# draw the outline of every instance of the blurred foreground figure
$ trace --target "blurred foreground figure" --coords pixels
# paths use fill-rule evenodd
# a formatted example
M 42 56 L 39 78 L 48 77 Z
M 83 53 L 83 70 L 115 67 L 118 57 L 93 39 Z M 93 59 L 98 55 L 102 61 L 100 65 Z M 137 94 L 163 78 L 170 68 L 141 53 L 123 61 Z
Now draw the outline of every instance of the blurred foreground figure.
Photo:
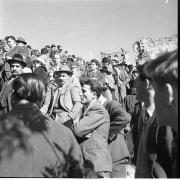
M 38 108 L 38 104 L 42 102 L 45 91 L 45 86 L 40 78 L 36 74 L 26 73 L 28 74 L 23 74 L 14 80 L 12 87 L 13 87 L 13 107 L 12 111 L 0 117 L 1 121 L 0 122 L 0 177 L 65 177 L 67 178 L 82 177 L 81 165 L 82 163 L 82 156 L 80 148 L 74 136 L 70 130 L 64 126 L 60 124 L 58 126 L 52 121 L 42 114 Z
M 171 126 L 178 134 L 178 63 L 177 50 L 170 53 L 168 53 L 164 54 L 153 61 L 152 61 L 146 65 L 145 69 L 150 75 L 153 81 L 153 86 L 155 90 L 155 102 L 158 119 L 158 123 L 161 125 L 167 125 Z
M 136 167 L 135 178 L 167 178 L 171 177 L 172 171 L 172 164 L 173 166 L 172 157 L 172 152 L 173 132 L 171 127 L 167 126 L 159 126 L 157 122 L 158 120 L 156 113 L 155 103 L 154 101 L 155 91 L 152 85 L 152 79 L 145 73 L 144 68 L 148 61 L 143 64 L 137 67 L 139 74 L 135 81 L 136 91 L 136 98 L 139 102 L 143 102 L 144 106 L 139 114 L 137 122 L 138 122 L 138 131 L 136 131 L 138 139 L 134 142 L 138 143 Z
M 145 69 L 147 72 L 151 77 L 153 82 L 153 86 L 155 90 L 155 103 L 158 123 L 161 125 L 166 125 L 171 126 L 174 130 L 174 137 L 172 150 L 173 158 L 173 171 L 171 177 L 176 178 L 180 176 L 178 176 L 177 165 L 177 149 L 178 143 L 177 145 L 178 135 L 178 55 L 177 50 L 175 50 L 175 51 L 167 53 L 164 54 L 160 56 L 153 61 L 152 61 L 145 66 Z

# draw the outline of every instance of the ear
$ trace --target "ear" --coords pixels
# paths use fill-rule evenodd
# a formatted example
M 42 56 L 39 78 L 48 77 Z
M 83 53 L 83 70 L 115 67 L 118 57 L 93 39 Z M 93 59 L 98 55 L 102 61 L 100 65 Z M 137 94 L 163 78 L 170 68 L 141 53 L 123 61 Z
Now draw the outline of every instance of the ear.
M 93 92 L 93 96 L 94 95 L 93 99 L 97 98 L 97 93 L 95 92 Z
M 145 83 L 146 89 L 148 89 L 152 88 L 152 84 L 149 79 L 145 79 Z
M 174 94 L 173 87 L 168 83 L 166 83 L 164 87 L 164 91 L 166 95 L 167 99 L 169 105 L 174 103 L 174 97 L 175 99 Z

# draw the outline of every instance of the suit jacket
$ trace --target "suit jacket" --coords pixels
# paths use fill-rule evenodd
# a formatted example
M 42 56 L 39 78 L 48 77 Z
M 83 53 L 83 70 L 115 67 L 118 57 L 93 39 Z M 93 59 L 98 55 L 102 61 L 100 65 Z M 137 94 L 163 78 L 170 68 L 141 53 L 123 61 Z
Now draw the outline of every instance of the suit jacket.
M 7 112 L 12 110 L 12 91 L 13 93 L 12 84 L 14 79 L 9 79 L 11 80 L 7 81 L 4 83 L 0 92 L 0 109 L 1 113 L 0 114 L 3 114 Z
M 171 127 L 165 126 L 159 126 L 156 120 L 155 120 L 150 127 L 147 141 L 147 146 L 149 162 L 151 169 L 152 178 L 171 178 L 172 173 L 173 169 L 173 157 L 172 152 L 173 136 L 173 132 Z
M 126 110 L 126 111 L 132 115 L 133 115 L 136 102 L 137 102 L 136 99 L 136 95 L 127 95 L 125 98 L 125 102 L 124 103 Z
M 42 114 L 36 106 L 30 103 L 15 105 L 12 111 L 3 116 L 0 117 L 0 135 L 1 139 L 0 144 L 0 177 L 72 177 L 82 177 L 82 171 L 81 173 L 82 163 L 82 155 L 80 147 L 77 142 L 74 136 L 70 130 L 64 126 L 59 124 L 58 126 L 52 121 Z
M 130 80 L 130 79 L 126 71 L 122 69 L 121 68 L 118 75 L 118 79 L 117 84 L 119 88 L 119 89 L 120 98 L 121 96 L 123 100 L 127 94 L 126 91 L 126 86 L 130 85 L 128 84 Z
M 110 116 L 110 129 L 108 138 L 109 144 L 109 149 L 111 154 L 112 160 L 112 162 L 115 162 L 129 159 L 129 152 L 125 138 L 124 129 L 124 128 L 130 121 L 130 116 L 126 111 L 118 102 L 114 101 L 105 101 L 104 106 L 108 112 Z
M 110 124 L 109 117 L 107 112 L 105 108 L 96 101 L 94 101 L 83 113 L 81 118 L 79 122 L 75 125 L 73 130 L 76 136 L 79 137 L 84 138 L 84 140 L 81 144 L 82 149 L 84 158 L 85 160 L 89 160 L 93 165 L 95 170 L 95 172 L 107 171 L 112 172 L 112 161 L 110 153 L 108 147 L 108 136 Z
M 82 108 L 80 93 L 79 88 L 78 86 L 73 84 L 74 83 L 68 84 L 60 89 L 57 84 L 53 81 L 48 85 L 47 89 L 46 96 L 43 107 L 42 106 L 41 111 L 49 116 L 51 116 L 54 110 L 54 107 L 58 99 L 60 104 L 61 105 L 59 115 L 59 120 L 64 121 L 63 119 L 67 116 L 71 117 L 72 120 L 75 120 L 80 114 L 80 112 Z M 75 106 L 74 105 L 75 101 L 76 102 L 80 102 Z M 75 97 L 75 99 L 72 98 Z
M 142 141 L 144 142 L 147 150 L 146 154 L 142 151 L 137 158 L 136 169 L 136 173 L 135 177 L 140 178 L 167 178 L 171 176 L 172 172 L 172 167 L 173 163 L 172 158 L 172 149 L 173 135 L 172 130 L 170 127 L 164 126 L 159 126 L 157 122 L 156 115 L 153 115 L 147 122 L 145 119 L 140 123 L 143 125 L 140 139 L 141 138 L 146 134 L 142 133 L 144 132 L 144 128 L 146 128 L 147 136 L 146 140 Z M 143 167 L 138 167 L 138 161 L 142 161 L 142 160 L 145 155 L 147 160 L 146 161 L 147 167 L 143 166 L 142 164 Z M 143 169 L 141 168 L 146 169 L 147 173 L 144 174 L 140 171 Z M 141 148 L 140 144 L 139 143 L 138 152 Z

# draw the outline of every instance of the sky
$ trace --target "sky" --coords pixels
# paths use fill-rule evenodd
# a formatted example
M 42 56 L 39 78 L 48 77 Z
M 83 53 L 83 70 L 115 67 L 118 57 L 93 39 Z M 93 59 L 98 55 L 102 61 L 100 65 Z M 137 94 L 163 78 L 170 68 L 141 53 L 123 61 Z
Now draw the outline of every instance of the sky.
M 134 42 L 142 37 L 147 37 L 157 38 L 177 34 L 178 19 L 178 9 L 177 0 L 0 0 L 0 38 L 4 38 L 9 35 L 13 35 L 16 37 L 24 37 L 28 43 L 35 49 L 40 49 L 47 44 L 51 45 L 52 44 L 61 45 L 64 50 L 68 50 L 70 54 L 74 54 L 88 60 L 92 58 L 100 58 L 100 50 L 108 53 L 115 52 L 123 48 L 133 54 L 132 46 Z M 130 56 L 130 61 L 133 61 L 133 56 Z

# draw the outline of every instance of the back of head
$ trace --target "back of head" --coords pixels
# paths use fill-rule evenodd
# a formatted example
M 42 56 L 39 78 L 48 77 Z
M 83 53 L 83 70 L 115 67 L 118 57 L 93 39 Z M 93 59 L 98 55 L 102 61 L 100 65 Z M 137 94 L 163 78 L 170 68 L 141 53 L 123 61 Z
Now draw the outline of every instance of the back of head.
M 178 85 L 178 53 L 176 49 L 175 51 L 169 52 L 164 53 L 152 61 L 148 63 L 145 67 L 145 70 L 146 74 L 150 74 L 149 75 L 157 84 L 162 85 L 166 83 L 168 83 L 175 87 L 179 86 Z
M 145 67 L 148 63 L 148 61 L 143 64 L 140 64 L 136 66 L 138 74 L 142 80 L 143 80 L 147 79 L 152 80 L 149 74 L 145 72 Z
M 41 50 L 41 54 L 48 54 L 48 52 L 49 52 L 47 48 L 42 48 Z
M 14 95 L 16 99 L 20 101 L 21 100 L 26 100 L 32 103 L 34 103 L 39 104 L 43 99 L 44 94 L 45 90 L 45 86 L 41 79 L 35 74 L 30 73 L 26 73 L 21 75 L 13 81 L 13 85 L 12 86 L 14 91 Z
M 14 40 L 16 43 L 16 40 L 14 36 L 11 35 L 7 37 L 7 40 L 10 39 Z
M 111 62 L 111 58 L 109 57 L 105 57 L 102 59 L 102 63 L 106 63 L 110 64 Z

